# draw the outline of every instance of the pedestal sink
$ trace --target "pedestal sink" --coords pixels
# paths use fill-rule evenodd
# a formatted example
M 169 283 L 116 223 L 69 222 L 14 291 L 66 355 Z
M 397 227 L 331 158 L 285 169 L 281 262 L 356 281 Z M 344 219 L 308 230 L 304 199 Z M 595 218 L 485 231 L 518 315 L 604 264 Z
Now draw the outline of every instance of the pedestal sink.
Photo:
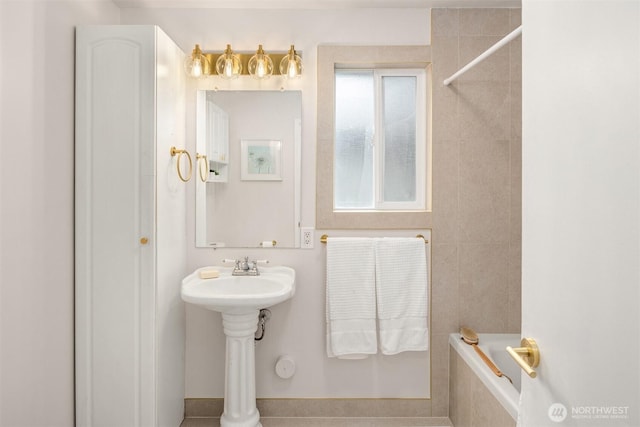
M 295 292 L 295 271 L 291 268 L 283 266 L 261 267 L 259 276 L 232 276 L 233 268 L 216 266 L 198 269 L 182 280 L 181 296 L 184 301 L 222 313 L 224 331 L 226 338 L 225 388 L 224 411 L 220 421 L 221 427 L 261 427 L 259 413 L 256 406 L 254 335 L 257 327 L 259 310 L 282 302 L 292 297 Z M 200 278 L 202 271 L 218 270 L 220 277 L 209 279 Z

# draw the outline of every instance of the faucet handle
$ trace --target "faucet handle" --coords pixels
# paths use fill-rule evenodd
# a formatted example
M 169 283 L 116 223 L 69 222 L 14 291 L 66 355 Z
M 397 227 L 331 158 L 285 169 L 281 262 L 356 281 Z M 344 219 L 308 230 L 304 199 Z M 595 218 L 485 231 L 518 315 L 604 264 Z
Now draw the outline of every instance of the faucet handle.
M 256 260 L 252 262 L 255 264 L 269 264 L 269 261 L 267 260 Z
M 238 261 L 239 260 L 231 259 L 224 259 L 223 258 L 222 263 L 237 263 Z

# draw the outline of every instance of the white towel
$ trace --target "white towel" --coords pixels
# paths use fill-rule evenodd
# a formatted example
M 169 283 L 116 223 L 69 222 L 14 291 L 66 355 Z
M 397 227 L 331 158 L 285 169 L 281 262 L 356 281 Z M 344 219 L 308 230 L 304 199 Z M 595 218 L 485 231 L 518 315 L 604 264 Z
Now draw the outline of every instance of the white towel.
M 383 354 L 391 355 L 406 351 L 423 351 L 428 350 L 428 324 L 427 320 L 428 308 L 428 285 L 425 245 L 423 239 L 409 238 L 383 238 L 376 241 L 376 271 L 377 311 L 379 323 L 380 341 L 380 348 Z
M 350 358 L 364 358 L 377 352 L 375 278 L 375 261 L 374 240 L 363 238 L 328 238 L 327 243 L 326 320 L 327 324 L 327 353 L 329 357 Z

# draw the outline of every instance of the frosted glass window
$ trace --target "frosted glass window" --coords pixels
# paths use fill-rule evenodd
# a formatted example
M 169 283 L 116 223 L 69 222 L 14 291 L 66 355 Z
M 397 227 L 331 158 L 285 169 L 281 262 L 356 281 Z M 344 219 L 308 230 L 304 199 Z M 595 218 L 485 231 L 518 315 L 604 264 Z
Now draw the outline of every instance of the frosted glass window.
M 347 71 L 336 74 L 335 86 L 336 90 L 335 129 L 336 135 L 335 139 L 334 182 L 335 207 L 339 209 L 369 209 L 374 208 L 374 179 L 373 156 L 373 139 L 375 115 L 374 108 L 374 86 L 373 71 Z
M 383 185 L 383 201 L 388 202 L 416 202 L 416 76 L 384 76 L 382 80 L 382 86 L 383 106 L 382 117 L 384 129 Z
M 426 103 L 425 72 L 419 69 L 411 70 L 353 70 L 335 69 L 334 206 L 334 210 L 425 210 L 426 128 Z

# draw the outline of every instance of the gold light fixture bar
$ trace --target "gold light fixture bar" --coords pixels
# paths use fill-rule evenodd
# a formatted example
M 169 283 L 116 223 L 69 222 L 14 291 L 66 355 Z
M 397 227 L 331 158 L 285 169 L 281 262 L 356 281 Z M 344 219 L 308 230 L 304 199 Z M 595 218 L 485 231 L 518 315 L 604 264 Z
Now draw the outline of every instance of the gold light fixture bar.
M 203 73 L 210 76 L 213 75 L 218 75 L 215 69 L 215 65 L 218 58 L 225 53 L 222 52 L 218 53 L 202 53 L 208 59 L 208 63 L 213 65 L 206 68 Z M 248 61 L 256 52 L 239 52 L 233 51 L 238 57 L 242 65 L 241 75 L 249 75 Z M 266 52 L 272 60 L 274 64 L 279 64 L 283 58 L 287 56 L 287 53 L 276 53 Z M 279 66 L 273 66 L 273 75 L 280 75 Z M 299 52 L 296 53 L 301 56 Z

